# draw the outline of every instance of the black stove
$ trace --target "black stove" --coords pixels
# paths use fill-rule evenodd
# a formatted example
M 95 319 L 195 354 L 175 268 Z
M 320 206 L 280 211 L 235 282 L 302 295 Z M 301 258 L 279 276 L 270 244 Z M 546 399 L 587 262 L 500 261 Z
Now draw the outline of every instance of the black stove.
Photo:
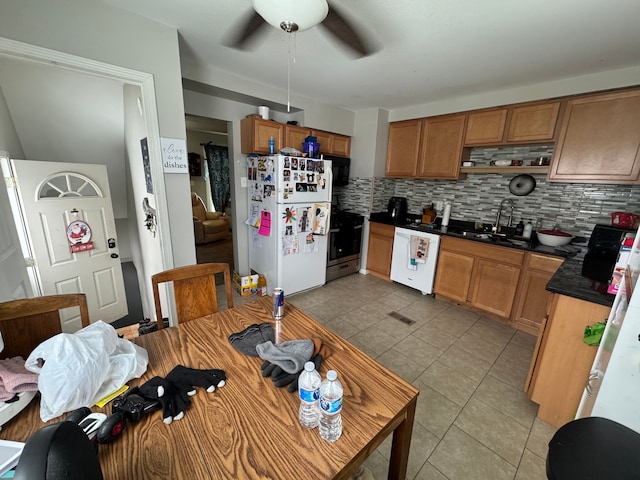
M 349 274 L 358 272 L 360 268 L 360 259 L 364 216 L 351 211 L 334 211 L 330 218 L 329 244 L 327 264 L 327 281 L 335 279 Z

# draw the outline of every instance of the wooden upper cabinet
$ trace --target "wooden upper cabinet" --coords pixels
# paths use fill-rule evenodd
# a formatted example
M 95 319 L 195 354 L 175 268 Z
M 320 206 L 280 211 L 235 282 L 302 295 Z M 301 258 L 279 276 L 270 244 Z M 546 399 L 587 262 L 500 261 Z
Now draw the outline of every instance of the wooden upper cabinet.
M 346 135 L 332 134 L 332 143 L 331 154 L 342 157 L 350 157 L 350 151 L 351 137 Z
M 320 154 L 330 154 L 332 147 L 332 134 L 328 132 L 317 130 L 311 130 L 311 135 L 316 137 L 317 141 L 320 145 Z
M 315 136 L 320 144 L 320 153 L 324 155 L 332 155 L 342 157 L 350 157 L 350 149 L 351 137 L 343 135 L 317 130 L 311 130 L 310 135 Z
M 423 119 L 414 119 L 412 120 L 400 121 L 390 123 L 387 154 L 386 168 L 385 172 L 387 177 L 415 177 L 420 149 L 420 144 Z
M 457 179 L 460 167 L 465 123 L 466 116 L 464 114 L 433 117 L 423 119 L 419 161 L 417 172 L 417 177 L 447 179 Z
M 468 114 L 467 125 L 464 142 L 465 146 L 493 144 L 497 144 L 503 141 L 508 109 L 502 108 L 500 109 L 491 109 L 472 112 Z
M 605 94 L 591 95 L 567 100 L 558 138 L 551 163 L 548 179 L 552 181 L 566 181 L 590 183 L 638 183 L 640 171 L 640 89 Z
M 303 147 L 302 143 L 304 142 L 306 137 L 311 135 L 311 129 L 303 127 L 292 125 L 284 125 L 284 147 L 296 148 L 298 150 L 302 151 Z
M 557 101 L 537 104 L 518 106 L 510 109 L 509 123 L 507 129 L 506 142 L 513 143 L 529 143 L 545 141 L 553 141 L 561 102 Z
M 284 125 L 270 120 L 265 120 L 257 116 L 250 116 L 241 120 L 241 153 L 246 154 L 252 153 L 261 154 L 269 154 L 269 139 L 273 136 L 275 143 L 275 151 L 277 152 L 283 147 L 284 135 Z

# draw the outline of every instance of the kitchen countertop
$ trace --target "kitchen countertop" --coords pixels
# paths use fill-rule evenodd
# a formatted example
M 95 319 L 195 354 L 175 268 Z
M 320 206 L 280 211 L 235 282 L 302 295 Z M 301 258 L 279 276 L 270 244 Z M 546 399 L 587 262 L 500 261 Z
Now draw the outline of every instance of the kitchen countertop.
M 382 223 L 417 231 L 453 237 L 510 248 L 534 252 L 561 257 L 566 259 L 547 284 L 546 289 L 551 292 L 606 306 L 613 306 L 614 295 L 606 293 L 607 285 L 581 276 L 582 264 L 582 258 L 587 247 L 579 245 L 571 245 L 569 249 L 561 250 L 539 244 L 519 245 L 507 242 L 465 236 L 459 233 L 453 233 L 448 230 L 455 230 L 458 225 L 468 227 L 469 222 L 450 220 L 450 227 L 442 227 L 438 225 L 431 227 L 423 226 L 410 223 L 398 224 L 385 212 L 372 213 L 369 218 L 370 222 Z

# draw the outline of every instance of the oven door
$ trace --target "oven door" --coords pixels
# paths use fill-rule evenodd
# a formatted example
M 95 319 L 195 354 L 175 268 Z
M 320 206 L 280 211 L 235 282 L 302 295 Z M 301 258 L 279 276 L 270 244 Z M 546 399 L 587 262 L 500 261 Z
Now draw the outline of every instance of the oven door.
M 355 258 L 359 258 L 361 250 L 362 236 L 362 225 L 355 225 L 349 222 L 345 222 L 340 228 L 334 228 L 330 230 L 329 235 L 328 266 L 334 265 L 342 261 L 347 261 Z

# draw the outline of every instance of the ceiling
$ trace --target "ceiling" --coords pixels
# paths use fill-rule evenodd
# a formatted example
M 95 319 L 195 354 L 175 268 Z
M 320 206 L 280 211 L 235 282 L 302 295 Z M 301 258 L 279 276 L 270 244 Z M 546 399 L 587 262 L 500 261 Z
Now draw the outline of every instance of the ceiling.
M 101 0 L 105 3 L 178 28 L 182 61 L 201 64 L 286 91 L 289 42 L 296 61 L 291 67 L 290 86 L 292 94 L 353 110 L 376 107 L 390 110 L 468 95 L 519 87 L 623 68 L 640 66 L 640 2 L 636 0 L 484 0 L 329 0 L 329 4 L 335 6 L 374 41 L 379 50 L 371 56 L 355 59 L 330 40 L 323 30 L 317 27 L 296 34 L 295 38 L 272 27 L 265 31 L 249 51 L 241 51 L 225 46 L 233 32 L 251 11 L 251 0 Z

